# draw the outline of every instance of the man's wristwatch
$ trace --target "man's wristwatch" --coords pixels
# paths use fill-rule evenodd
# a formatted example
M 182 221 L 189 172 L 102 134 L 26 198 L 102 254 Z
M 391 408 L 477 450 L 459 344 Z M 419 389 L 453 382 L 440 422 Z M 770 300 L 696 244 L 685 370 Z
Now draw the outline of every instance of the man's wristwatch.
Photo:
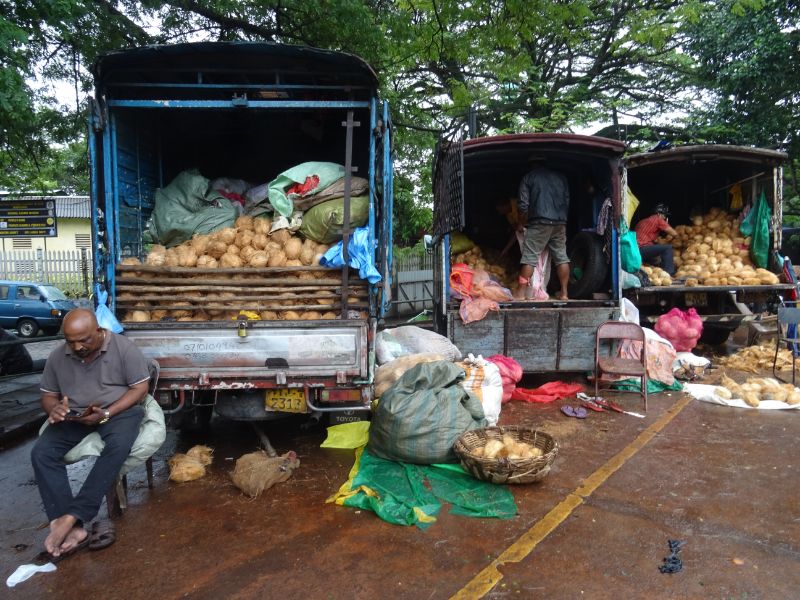
M 103 424 L 110 420 L 111 415 L 109 410 L 105 409 L 101 412 L 103 412 L 103 418 L 97 423 L 99 424 Z

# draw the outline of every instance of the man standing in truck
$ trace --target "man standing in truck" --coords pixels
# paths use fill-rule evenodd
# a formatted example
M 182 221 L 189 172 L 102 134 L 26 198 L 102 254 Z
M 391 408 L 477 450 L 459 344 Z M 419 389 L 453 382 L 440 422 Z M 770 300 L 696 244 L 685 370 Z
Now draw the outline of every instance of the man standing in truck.
M 669 210 L 665 204 L 657 204 L 654 210 L 654 214 L 639 221 L 635 227 L 637 242 L 643 262 L 653 264 L 654 259 L 659 258 L 661 268 L 669 274 L 674 276 L 673 247 L 668 244 L 654 244 L 655 241 L 662 232 L 676 237 L 677 233 L 668 223 Z
M 535 267 L 543 250 L 548 246 L 560 285 L 560 289 L 556 296 L 559 300 L 568 300 L 569 260 L 566 249 L 566 225 L 570 199 L 568 181 L 564 175 L 543 164 L 534 168 L 525 175 L 520 183 L 518 207 L 519 219 L 517 230 L 525 233 L 521 261 L 521 268 L 515 298 L 522 300 L 530 297 L 532 293 L 531 278 Z

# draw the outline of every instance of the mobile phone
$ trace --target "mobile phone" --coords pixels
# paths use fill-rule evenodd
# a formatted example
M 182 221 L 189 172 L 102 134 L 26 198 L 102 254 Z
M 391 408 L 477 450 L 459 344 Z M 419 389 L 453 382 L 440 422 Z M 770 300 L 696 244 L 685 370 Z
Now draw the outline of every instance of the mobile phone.
M 73 409 L 69 409 L 66 415 L 65 414 L 65 419 L 78 419 L 84 416 L 85 416 L 85 414 L 80 412 L 77 410 Z

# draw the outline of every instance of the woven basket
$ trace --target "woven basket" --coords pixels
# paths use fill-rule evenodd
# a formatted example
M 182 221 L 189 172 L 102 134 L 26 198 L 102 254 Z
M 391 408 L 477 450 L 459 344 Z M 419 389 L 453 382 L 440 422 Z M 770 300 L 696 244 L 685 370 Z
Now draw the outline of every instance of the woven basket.
M 558 452 L 558 445 L 552 436 L 541 431 L 519 426 L 498 426 L 468 431 L 459 437 L 453 447 L 455 452 L 460 458 L 462 466 L 476 478 L 496 484 L 524 484 L 540 481 L 549 473 L 551 465 Z M 472 450 L 484 446 L 491 439 L 501 440 L 504 434 L 510 435 L 518 442 L 524 442 L 542 450 L 542 456 L 534 458 L 511 459 L 507 458 L 487 458 L 475 455 Z

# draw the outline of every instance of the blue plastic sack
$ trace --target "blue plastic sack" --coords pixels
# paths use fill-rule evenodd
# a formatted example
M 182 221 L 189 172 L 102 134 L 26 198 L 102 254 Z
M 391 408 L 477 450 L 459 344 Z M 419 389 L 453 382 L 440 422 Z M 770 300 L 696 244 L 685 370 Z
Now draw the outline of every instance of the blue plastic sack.
M 374 264 L 372 248 L 369 239 L 369 228 L 356 228 L 349 238 L 348 248 L 349 260 L 349 266 L 359 270 L 359 277 L 374 285 L 382 279 Z M 342 255 L 343 247 L 343 242 L 341 241 L 329 249 L 320 260 L 320 266 L 335 268 L 343 266 L 344 262 Z
M 122 326 L 107 305 L 108 292 L 100 289 L 99 285 L 95 285 L 95 293 L 97 300 L 97 307 L 95 310 L 95 314 L 100 327 L 110 330 L 114 333 L 121 334 L 124 330 Z

